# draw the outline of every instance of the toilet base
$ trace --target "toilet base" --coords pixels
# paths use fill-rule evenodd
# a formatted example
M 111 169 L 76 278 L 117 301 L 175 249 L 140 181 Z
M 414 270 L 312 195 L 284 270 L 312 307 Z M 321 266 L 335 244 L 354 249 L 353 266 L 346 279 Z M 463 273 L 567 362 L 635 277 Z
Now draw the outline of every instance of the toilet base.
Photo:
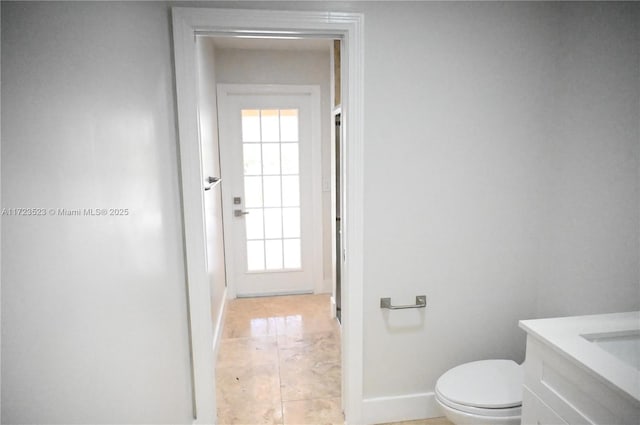
M 456 425 L 520 425 L 521 421 L 521 416 L 514 416 L 504 417 L 494 416 L 474 415 L 454 409 L 445 405 L 436 397 L 436 400 L 442 411 L 447 418 Z

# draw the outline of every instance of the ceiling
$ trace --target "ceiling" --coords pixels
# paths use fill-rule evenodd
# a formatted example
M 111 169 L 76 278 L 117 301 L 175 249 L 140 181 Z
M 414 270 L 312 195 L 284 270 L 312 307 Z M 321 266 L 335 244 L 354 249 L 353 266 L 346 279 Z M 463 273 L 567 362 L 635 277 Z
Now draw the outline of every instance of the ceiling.
M 333 40 L 327 39 L 314 38 L 298 39 L 251 38 L 239 37 L 212 37 L 216 48 L 223 49 L 237 49 L 260 50 L 283 50 L 306 51 L 329 51 Z

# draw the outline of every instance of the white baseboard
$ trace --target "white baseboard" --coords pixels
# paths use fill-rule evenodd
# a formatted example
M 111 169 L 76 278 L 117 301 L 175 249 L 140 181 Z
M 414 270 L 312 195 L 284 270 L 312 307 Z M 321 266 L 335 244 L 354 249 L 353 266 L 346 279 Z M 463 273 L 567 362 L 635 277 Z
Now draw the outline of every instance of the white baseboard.
M 219 346 L 222 335 L 224 324 L 224 314 L 226 310 L 227 302 L 227 288 L 225 287 L 223 294 L 219 311 L 217 317 L 217 321 L 214 329 L 213 342 L 213 347 L 214 359 L 217 363 L 217 358 Z
M 435 394 L 432 392 L 398 396 L 371 398 L 363 400 L 363 422 L 368 425 L 375 424 L 441 417 L 443 414 L 435 399 Z

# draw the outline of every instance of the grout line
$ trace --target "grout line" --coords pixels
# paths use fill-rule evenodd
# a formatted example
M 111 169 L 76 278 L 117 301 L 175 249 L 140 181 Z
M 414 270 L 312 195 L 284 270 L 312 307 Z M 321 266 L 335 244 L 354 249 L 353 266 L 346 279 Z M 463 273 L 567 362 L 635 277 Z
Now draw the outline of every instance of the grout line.
M 282 424 L 285 424 L 284 402 L 283 398 L 282 383 L 281 352 L 283 339 L 282 337 L 293 336 L 285 331 L 280 334 L 276 321 L 275 326 L 275 334 L 271 335 L 250 336 L 231 338 L 226 338 L 226 341 L 230 342 L 234 340 L 258 339 L 275 340 L 276 350 L 276 363 L 278 378 L 279 404 L 280 404 Z M 315 330 L 310 332 L 305 331 L 296 336 L 303 338 L 317 334 L 330 334 L 335 335 L 338 330 L 331 328 L 327 329 Z M 262 304 L 267 311 L 267 319 L 274 317 L 279 317 L 279 310 L 277 305 L 266 302 Z M 311 397 L 298 400 L 287 400 L 287 402 L 301 402 L 317 400 L 323 400 L 340 399 L 341 395 L 336 397 Z M 224 319 L 228 319 L 234 314 L 231 314 Z M 341 360 L 337 363 L 342 367 Z M 251 305 L 246 306 L 251 310 Z M 296 353 L 301 354 L 297 350 Z
M 278 360 L 277 363 L 278 375 L 278 379 L 280 399 L 280 404 L 282 423 L 283 425 L 285 422 L 284 405 L 282 391 L 282 376 L 281 372 L 280 349 L 280 344 L 278 336 L 277 323 L 276 324 L 276 352 Z

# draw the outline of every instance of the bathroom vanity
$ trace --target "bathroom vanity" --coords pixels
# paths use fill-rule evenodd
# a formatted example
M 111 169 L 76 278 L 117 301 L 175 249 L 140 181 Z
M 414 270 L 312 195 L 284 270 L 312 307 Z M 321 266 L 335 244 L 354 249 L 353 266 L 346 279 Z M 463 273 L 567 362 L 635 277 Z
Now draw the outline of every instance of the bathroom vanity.
M 593 424 L 612 425 L 617 424 L 640 425 L 640 312 L 609 314 L 520 321 L 520 327 L 527 332 L 527 339 L 522 412 L 522 425 L 537 424 L 545 425 L 556 424 Z

